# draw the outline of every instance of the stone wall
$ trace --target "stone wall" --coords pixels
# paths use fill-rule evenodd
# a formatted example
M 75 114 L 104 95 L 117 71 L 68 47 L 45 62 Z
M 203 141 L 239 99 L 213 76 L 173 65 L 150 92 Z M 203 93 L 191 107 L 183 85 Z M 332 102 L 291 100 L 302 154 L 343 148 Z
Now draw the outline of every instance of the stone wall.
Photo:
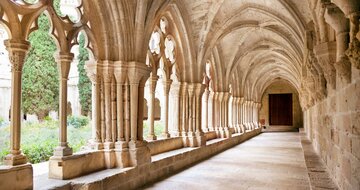
M 285 81 L 277 81 L 269 86 L 264 93 L 263 97 L 262 98 L 262 106 L 260 112 L 260 121 L 265 119 L 265 126 L 269 126 L 269 94 L 282 94 L 289 93 L 293 94 L 293 99 L 292 97 L 293 103 L 293 126 L 291 127 L 297 128 L 301 128 L 303 125 L 303 121 L 302 110 L 300 105 L 298 92 L 296 90 L 292 85 Z
M 338 184 L 341 189 L 360 189 L 360 97 L 360 79 L 358 70 L 353 69 L 353 79 L 351 84 L 345 85 L 345 87 L 341 89 L 338 88 L 333 94 L 328 95 L 328 97 L 310 108 L 304 112 L 304 126 L 308 136 L 311 139 L 316 150 L 321 157 L 328 168 L 332 177 Z

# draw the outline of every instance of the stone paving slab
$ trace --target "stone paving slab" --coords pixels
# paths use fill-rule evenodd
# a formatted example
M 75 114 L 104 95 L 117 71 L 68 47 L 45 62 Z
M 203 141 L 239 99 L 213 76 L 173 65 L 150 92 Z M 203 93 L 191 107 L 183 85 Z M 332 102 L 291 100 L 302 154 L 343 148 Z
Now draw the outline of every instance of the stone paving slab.
M 211 158 L 164 180 L 146 187 L 143 189 L 154 189 L 159 190 L 166 189 L 204 189 L 208 190 L 215 189 L 247 189 L 251 190 L 262 189 L 311 189 L 308 172 L 305 161 L 300 137 L 300 133 L 263 133 L 263 134 L 223 152 Z

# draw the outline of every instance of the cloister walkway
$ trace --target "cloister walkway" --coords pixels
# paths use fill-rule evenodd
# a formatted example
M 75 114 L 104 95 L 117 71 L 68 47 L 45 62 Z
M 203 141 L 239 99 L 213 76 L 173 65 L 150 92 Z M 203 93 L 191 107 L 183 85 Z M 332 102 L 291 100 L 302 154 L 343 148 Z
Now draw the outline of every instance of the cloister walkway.
M 310 189 L 311 185 L 315 189 L 319 188 L 336 189 L 336 186 L 333 184 L 326 171 L 309 145 L 304 138 L 301 133 L 264 133 L 217 155 L 192 167 L 159 182 L 148 186 L 144 189 L 206 189 L 206 190 L 217 189 Z

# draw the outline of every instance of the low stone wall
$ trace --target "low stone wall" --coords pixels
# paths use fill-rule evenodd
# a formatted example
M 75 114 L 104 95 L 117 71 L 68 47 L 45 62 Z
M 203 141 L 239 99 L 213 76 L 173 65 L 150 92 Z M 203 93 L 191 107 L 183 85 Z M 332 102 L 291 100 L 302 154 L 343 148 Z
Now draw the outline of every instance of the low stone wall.
M 212 143 L 202 147 L 193 149 L 188 151 L 161 159 L 144 165 L 129 169 L 129 170 L 115 174 L 111 176 L 100 177 L 97 179 L 85 184 L 81 183 L 77 185 L 76 181 L 71 184 L 78 189 L 89 190 L 104 189 L 133 189 L 138 188 L 146 184 L 154 182 L 162 178 L 163 177 L 168 176 L 182 170 L 187 167 L 200 161 L 210 157 L 251 138 L 261 133 L 261 129 L 256 129 L 256 130 L 241 134 L 237 134 L 233 135 L 233 137 Z
M 179 149 L 184 147 L 183 142 L 183 138 L 181 137 L 173 137 L 175 138 L 164 139 L 148 142 L 148 144 L 147 145 L 150 150 L 151 155 L 154 155 L 169 151 Z
M 10 167 L 12 166 L 1 166 L 0 169 L 0 189 L 2 190 L 17 189 L 32 189 L 33 187 L 33 170 L 31 164 L 25 164 L 27 165 L 16 166 Z
M 208 131 L 210 132 L 206 132 L 205 135 L 207 141 L 214 139 L 218 138 L 217 137 L 217 135 L 215 131 Z

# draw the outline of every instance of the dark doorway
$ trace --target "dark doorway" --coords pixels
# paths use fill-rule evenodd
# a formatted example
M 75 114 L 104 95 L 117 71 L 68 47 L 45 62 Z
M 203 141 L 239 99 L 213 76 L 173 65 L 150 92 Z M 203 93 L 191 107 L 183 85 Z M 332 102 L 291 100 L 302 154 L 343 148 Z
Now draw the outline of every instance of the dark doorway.
M 269 119 L 270 125 L 285 125 L 292 126 L 293 124 L 293 117 L 292 98 L 292 94 L 269 94 Z

